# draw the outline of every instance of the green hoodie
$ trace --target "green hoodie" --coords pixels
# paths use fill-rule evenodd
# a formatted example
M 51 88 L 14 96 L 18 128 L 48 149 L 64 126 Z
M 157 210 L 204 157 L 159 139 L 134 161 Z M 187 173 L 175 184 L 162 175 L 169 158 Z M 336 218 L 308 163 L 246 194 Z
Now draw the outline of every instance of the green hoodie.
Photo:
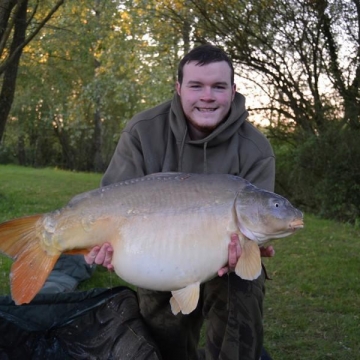
M 186 120 L 182 108 L 180 98 L 176 93 L 173 99 L 136 115 L 126 126 L 122 133 L 115 152 L 101 182 L 102 186 L 158 172 L 220 173 L 227 173 L 241 176 L 259 187 L 270 191 L 274 191 L 275 161 L 271 146 L 265 136 L 246 120 L 248 113 L 245 108 L 245 97 L 239 93 L 235 94 L 228 117 L 208 136 L 200 140 L 190 140 Z

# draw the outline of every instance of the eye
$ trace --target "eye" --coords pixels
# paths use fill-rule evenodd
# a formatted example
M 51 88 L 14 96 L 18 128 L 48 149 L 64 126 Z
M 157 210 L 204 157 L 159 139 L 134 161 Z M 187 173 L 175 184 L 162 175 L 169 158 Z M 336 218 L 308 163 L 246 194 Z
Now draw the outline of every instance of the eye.
M 280 208 L 280 205 L 277 201 L 276 203 L 275 201 L 274 206 L 278 208 L 279 206 Z

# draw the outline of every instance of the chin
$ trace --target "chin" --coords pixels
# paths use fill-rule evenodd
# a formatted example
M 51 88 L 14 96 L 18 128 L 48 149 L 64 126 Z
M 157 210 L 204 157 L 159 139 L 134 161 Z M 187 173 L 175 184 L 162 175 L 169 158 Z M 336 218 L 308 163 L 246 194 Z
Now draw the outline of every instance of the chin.
M 218 119 L 209 121 L 208 119 L 205 120 L 201 119 L 203 120 L 198 119 L 200 120 L 191 121 L 192 125 L 197 129 L 200 131 L 209 132 L 213 131 L 221 122 L 222 121 Z

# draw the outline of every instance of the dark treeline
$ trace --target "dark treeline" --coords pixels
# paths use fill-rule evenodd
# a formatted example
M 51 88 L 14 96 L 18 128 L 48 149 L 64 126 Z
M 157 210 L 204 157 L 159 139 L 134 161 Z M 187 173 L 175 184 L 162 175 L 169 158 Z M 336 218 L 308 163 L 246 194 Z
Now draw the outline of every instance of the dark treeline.
M 210 1 L 110 1 L 88 0 L 80 2 L 50 1 L 0 1 L 0 163 L 15 163 L 28 166 L 54 166 L 74 170 L 102 172 L 106 168 L 124 124 L 137 112 L 171 98 L 176 79 L 176 66 L 182 54 L 196 44 L 210 42 L 226 49 L 237 66 L 238 89 L 247 96 L 251 121 L 259 121 L 271 141 L 277 156 L 277 190 L 307 211 L 338 220 L 358 223 L 360 215 L 360 77 L 359 0 L 322 0 L 302 1 L 294 0 Z

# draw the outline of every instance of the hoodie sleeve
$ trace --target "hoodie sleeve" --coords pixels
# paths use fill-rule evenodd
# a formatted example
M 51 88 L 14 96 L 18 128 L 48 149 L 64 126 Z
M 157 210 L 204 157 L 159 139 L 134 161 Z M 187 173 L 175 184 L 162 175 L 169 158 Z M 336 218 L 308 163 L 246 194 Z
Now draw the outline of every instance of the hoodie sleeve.
M 240 147 L 238 148 L 240 161 L 240 171 L 239 175 L 249 181 L 256 186 L 262 189 L 274 192 L 275 182 L 275 156 L 271 145 L 269 141 L 263 133 L 248 121 L 245 121 L 241 129 L 239 141 Z
M 105 186 L 114 183 L 123 181 L 129 179 L 140 177 L 145 175 L 144 157 L 143 156 L 139 140 L 128 131 L 124 131 L 121 135 L 115 151 L 108 167 L 101 181 L 101 186 Z

